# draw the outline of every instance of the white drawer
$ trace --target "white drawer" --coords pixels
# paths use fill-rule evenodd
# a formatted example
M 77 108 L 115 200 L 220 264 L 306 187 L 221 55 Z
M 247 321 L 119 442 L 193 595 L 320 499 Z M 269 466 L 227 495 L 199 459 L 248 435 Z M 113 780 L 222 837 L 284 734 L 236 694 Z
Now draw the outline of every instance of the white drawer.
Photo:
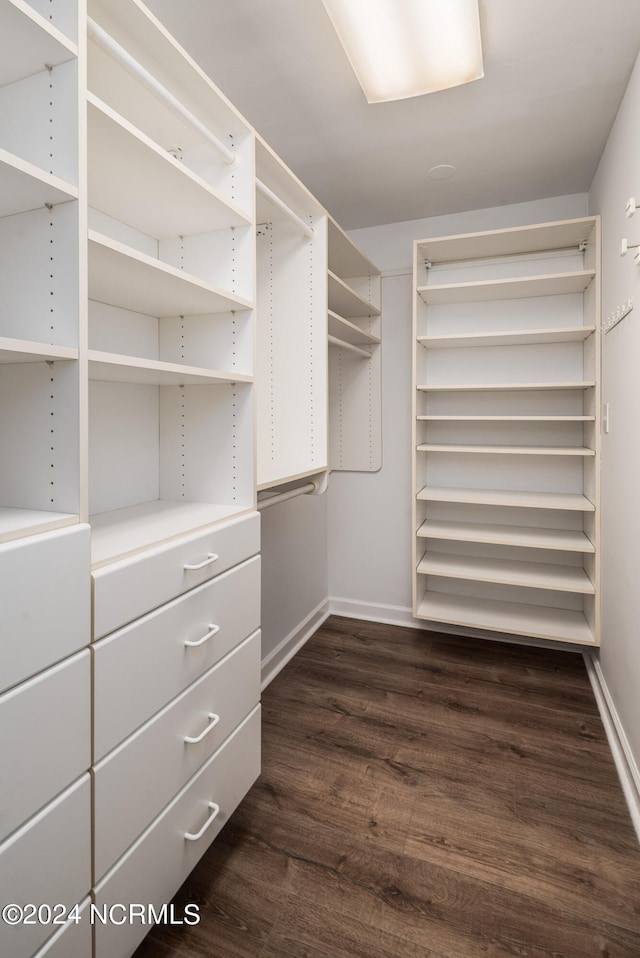
M 170 900 L 242 799 L 260 773 L 260 710 L 257 706 L 221 748 L 198 773 L 127 853 L 97 886 L 95 896 L 98 908 L 121 902 L 152 903 L 157 910 Z M 143 925 L 133 924 L 120 926 L 108 925 L 95 925 L 95 958 L 128 958 L 149 929 Z M 220 811 L 198 840 L 186 840 L 185 834 L 196 835 L 213 815 L 208 803 L 216 803 Z
M 90 640 L 90 538 L 88 525 L 81 525 L 3 544 L 0 549 L 0 691 L 16 684 L 87 645 Z
M 94 647 L 94 761 L 97 761 L 217 662 L 260 626 L 260 557 L 254 557 L 96 643 Z M 185 646 L 185 642 L 197 643 L 208 635 L 208 639 L 200 645 Z M 213 626 L 219 629 L 212 636 Z
M 91 886 L 90 861 L 90 779 L 87 773 L 0 846 L 0 901 L 24 906 L 28 904 L 63 904 L 68 910 L 88 894 Z M 16 958 L 30 958 L 51 934 L 51 926 L 43 924 L 10 926 L 0 921 L 0 955 Z
M 89 911 L 91 899 L 87 898 L 77 906 L 78 923 L 74 920 L 63 926 L 59 927 L 33 958 L 91 958 L 92 952 L 92 936 L 91 921 Z
M 85 650 L 0 696 L 0 754 L 2 758 L 2 797 L 0 801 L 0 841 L 88 769 L 91 763 L 91 679 L 89 650 Z
M 228 736 L 260 699 L 260 633 L 256 632 L 96 766 L 94 778 L 94 811 L 96 832 L 94 850 L 95 876 L 98 880 Z M 200 738 L 200 742 L 186 742 L 187 737 Z
M 259 552 L 259 513 L 252 513 L 227 522 L 96 570 L 93 574 L 94 604 L 94 621 L 93 636 L 96 640 Z

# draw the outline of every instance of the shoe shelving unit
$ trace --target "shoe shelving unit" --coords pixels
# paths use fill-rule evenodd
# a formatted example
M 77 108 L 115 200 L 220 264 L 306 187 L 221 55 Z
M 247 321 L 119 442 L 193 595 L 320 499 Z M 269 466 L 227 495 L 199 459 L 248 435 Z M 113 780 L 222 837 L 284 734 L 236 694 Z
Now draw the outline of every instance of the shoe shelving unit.
M 414 250 L 415 303 L 414 314 L 413 446 L 414 614 L 417 618 L 479 630 L 589 645 L 599 645 L 599 457 L 600 447 L 599 220 L 593 217 L 534 226 L 418 241 Z

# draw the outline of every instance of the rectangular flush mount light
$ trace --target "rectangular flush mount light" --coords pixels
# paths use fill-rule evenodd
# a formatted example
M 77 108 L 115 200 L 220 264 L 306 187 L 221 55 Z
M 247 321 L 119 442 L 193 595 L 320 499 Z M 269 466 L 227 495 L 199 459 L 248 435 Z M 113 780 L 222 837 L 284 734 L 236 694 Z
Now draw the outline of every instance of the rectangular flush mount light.
M 407 98 L 453 87 L 483 77 L 483 69 L 478 0 L 322 0 L 369 103 Z

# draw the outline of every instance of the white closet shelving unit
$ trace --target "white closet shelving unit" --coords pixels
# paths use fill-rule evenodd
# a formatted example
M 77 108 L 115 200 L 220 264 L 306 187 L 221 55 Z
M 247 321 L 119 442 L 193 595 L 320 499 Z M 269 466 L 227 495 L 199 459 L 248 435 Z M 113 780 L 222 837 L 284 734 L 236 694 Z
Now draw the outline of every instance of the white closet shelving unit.
M 241 118 L 139 3 L 120 1 L 89 6 L 90 28 L 87 110 L 88 135 L 89 269 L 89 484 L 94 568 L 213 522 L 241 514 L 253 507 L 253 233 L 254 227 L 252 134 Z M 145 79 L 148 74 L 196 120 L 182 114 Z M 229 156 L 216 149 L 206 131 L 219 140 Z M 132 71 L 125 63 L 131 57 L 141 69 Z
M 320 205 L 263 141 L 256 139 L 257 198 L 257 443 L 257 487 L 262 490 L 327 471 L 327 294 L 325 281 L 327 258 L 327 215 Z
M 381 292 L 380 271 L 357 247 L 332 218 L 328 220 L 328 305 L 329 379 L 329 462 L 332 470 L 359 471 L 378 471 L 382 464 L 381 425 Z
M 88 461 L 93 586 L 93 895 L 99 908 L 117 901 L 168 902 L 256 778 L 260 764 L 260 544 L 255 485 L 254 415 L 255 179 L 253 131 L 139 0 L 91 0 L 88 11 L 87 167 L 88 171 L 88 329 L 89 425 Z M 143 926 L 95 928 L 94 958 L 127 958 L 148 930 Z
M 80 406 L 78 261 L 79 249 L 78 157 L 78 61 L 76 4 L 67 3 L 59 19 L 46 18 L 33 6 L 20 0 L 2 0 L 0 7 L 0 282 L 2 289 L 0 316 L 0 519 L 0 542 L 77 523 L 80 515 L 79 458 L 79 410 Z
M 76 0 L 57 0 L 53 3 L 0 0 L 0 437 L 0 633 L 0 746 L 4 785 L 0 813 L 0 892 L 5 901 L 61 903 L 68 910 L 88 899 L 91 886 L 91 814 L 89 765 L 91 761 L 90 642 L 89 530 L 82 520 L 85 501 L 80 458 L 86 399 L 81 356 L 85 306 L 81 301 L 79 261 L 85 220 L 82 199 L 82 158 L 78 133 L 84 50 L 78 40 L 79 9 Z M 41 952 L 55 928 L 43 922 L 18 927 L 0 923 L 0 953 L 22 958 Z M 87 926 L 80 941 L 84 950 L 91 949 L 91 930 Z M 64 875 L 60 875 L 60 860 L 69 863 Z
M 589 645 L 599 645 L 599 367 L 599 219 L 591 218 L 419 241 L 414 246 L 415 307 L 414 312 L 413 446 L 414 614 L 418 618 L 470 628 Z

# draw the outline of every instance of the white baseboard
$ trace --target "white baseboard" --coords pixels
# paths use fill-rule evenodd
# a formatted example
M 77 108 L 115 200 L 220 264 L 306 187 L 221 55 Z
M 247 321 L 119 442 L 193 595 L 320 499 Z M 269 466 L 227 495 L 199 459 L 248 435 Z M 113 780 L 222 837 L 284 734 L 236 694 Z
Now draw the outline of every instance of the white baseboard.
M 325 599 L 265 657 L 261 664 L 261 686 L 263 691 L 276 676 L 330 615 L 329 600 Z
M 612 754 L 636 833 L 640 842 L 640 773 L 626 735 L 607 685 L 597 656 L 592 651 L 584 651 L 585 663 Z
M 370 602 L 366 602 L 331 596 L 328 601 L 331 614 L 381 623 L 408 627 L 416 629 L 429 629 L 426 624 L 412 617 L 412 613 L 410 608 Z

